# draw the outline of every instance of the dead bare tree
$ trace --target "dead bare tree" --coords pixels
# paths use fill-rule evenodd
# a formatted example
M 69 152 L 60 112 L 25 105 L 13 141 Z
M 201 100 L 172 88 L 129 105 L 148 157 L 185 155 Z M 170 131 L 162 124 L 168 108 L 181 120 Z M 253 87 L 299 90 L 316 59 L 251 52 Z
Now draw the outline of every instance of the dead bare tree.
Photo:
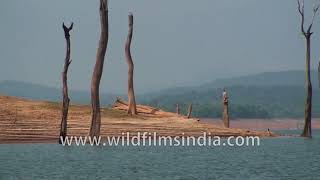
M 100 6 L 99 10 L 100 14 L 100 19 L 101 31 L 98 50 L 97 49 L 96 62 L 94 68 L 91 84 L 91 95 L 92 115 L 92 119 L 91 124 L 90 131 L 89 135 L 92 137 L 96 136 L 100 136 L 101 117 L 100 108 L 100 103 L 99 90 L 101 77 L 103 72 L 103 68 L 105 56 L 107 48 L 108 38 L 108 1 L 106 0 L 100 0 Z
M 301 31 L 304 36 L 306 40 L 306 78 L 307 94 L 305 108 L 305 122 L 303 131 L 301 135 L 301 136 L 306 137 L 311 137 L 312 135 L 311 129 L 312 103 L 312 87 L 310 73 L 311 50 L 311 36 L 313 33 L 311 31 L 314 21 L 316 15 L 319 9 L 320 5 L 314 5 L 313 10 L 313 14 L 311 22 L 306 32 L 304 26 L 305 19 L 304 4 L 304 0 L 297 0 L 298 6 L 298 10 L 301 16 Z
M 318 69 L 318 85 L 320 89 L 320 62 L 319 60 Z
M 190 104 L 188 108 L 188 112 L 187 117 L 188 119 L 191 118 L 192 112 L 192 104 Z
M 70 58 L 71 50 L 70 35 L 70 31 L 71 31 L 73 27 L 73 22 L 70 27 L 66 27 L 64 23 L 63 24 L 63 28 L 66 41 L 66 55 L 64 64 L 64 68 L 62 73 L 63 93 L 62 113 L 62 117 L 60 127 L 60 133 L 59 142 L 61 145 L 62 141 L 60 140 L 63 140 L 64 141 L 67 135 L 67 122 L 69 105 L 70 99 L 68 95 L 67 75 L 69 66 L 70 65 L 72 60 Z
M 130 13 L 128 16 L 128 24 L 129 28 L 126 42 L 125 47 L 125 53 L 126 59 L 128 66 L 128 107 L 128 114 L 134 115 L 137 114 L 136 104 L 134 90 L 133 78 L 134 68 L 133 60 L 132 60 L 130 48 L 131 48 L 131 44 L 133 33 L 133 14 Z

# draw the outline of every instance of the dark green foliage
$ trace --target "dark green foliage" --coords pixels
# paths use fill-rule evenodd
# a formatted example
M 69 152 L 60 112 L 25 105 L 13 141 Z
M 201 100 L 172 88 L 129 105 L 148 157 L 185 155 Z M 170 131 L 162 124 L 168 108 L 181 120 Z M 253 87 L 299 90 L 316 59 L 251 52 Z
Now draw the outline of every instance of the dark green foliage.
M 217 80 L 197 87 L 187 87 L 173 88 L 154 94 L 150 94 L 140 97 L 145 100 L 142 102 L 175 112 L 175 104 L 178 103 L 181 105 L 181 110 L 185 110 L 188 103 L 194 103 L 193 110 L 194 115 L 200 117 L 221 118 L 222 112 L 222 91 L 223 87 L 227 87 L 229 94 L 229 110 L 231 118 L 304 118 L 304 109 L 306 89 L 305 88 L 305 71 L 283 71 L 281 72 L 270 72 L 233 78 Z M 319 89 L 314 87 L 313 98 L 313 117 L 320 117 Z M 317 75 L 317 71 L 311 71 L 313 85 L 317 83 L 316 79 Z
M 235 86 L 227 87 L 229 93 L 230 105 L 230 114 L 231 118 L 302 118 L 304 115 L 304 100 L 305 88 L 302 86 L 290 86 L 266 86 L 262 87 L 252 86 Z M 222 88 L 210 88 L 205 90 L 201 89 L 197 91 L 193 90 L 188 91 L 186 90 L 180 93 L 175 92 L 156 95 L 149 100 L 147 98 L 144 103 L 174 112 L 175 110 L 175 104 L 179 103 L 181 108 L 182 113 L 186 114 L 187 104 L 193 102 L 193 110 L 194 116 L 200 117 L 221 118 L 222 112 Z M 315 117 L 320 117 L 320 105 L 319 101 L 314 101 L 314 108 L 313 112 Z M 314 93 L 314 99 L 319 99 L 319 91 L 316 89 Z

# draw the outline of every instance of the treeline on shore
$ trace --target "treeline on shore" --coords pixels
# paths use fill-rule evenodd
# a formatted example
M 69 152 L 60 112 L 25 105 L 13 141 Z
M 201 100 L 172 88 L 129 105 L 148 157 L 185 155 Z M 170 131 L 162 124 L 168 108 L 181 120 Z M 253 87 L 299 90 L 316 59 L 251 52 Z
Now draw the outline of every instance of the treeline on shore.
M 227 87 L 229 95 L 229 104 L 231 118 L 304 118 L 305 89 L 303 86 L 287 86 L 266 86 L 262 87 L 254 86 L 235 86 Z M 164 109 L 175 112 L 176 104 L 180 105 L 182 113 L 186 113 L 189 102 L 193 104 L 193 114 L 198 117 L 217 118 L 221 118 L 222 114 L 222 88 L 213 88 L 211 89 L 206 89 L 185 91 L 180 93 L 171 91 L 171 93 L 166 93 L 160 94 L 144 99 L 146 104 Z M 313 117 L 320 117 L 320 105 L 319 101 L 313 101 Z M 319 99 L 319 90 L 315 88 L 314 91 L 314 99 Z

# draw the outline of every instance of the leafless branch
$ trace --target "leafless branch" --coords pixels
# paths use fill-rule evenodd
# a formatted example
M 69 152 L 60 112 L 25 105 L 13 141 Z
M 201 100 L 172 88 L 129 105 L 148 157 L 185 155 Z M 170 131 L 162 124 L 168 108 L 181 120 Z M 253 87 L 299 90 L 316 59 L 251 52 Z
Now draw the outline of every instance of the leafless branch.
M 308 33 L 312 33 L 310 32 L 314 22 L 315 16 L 316 16 L 320 6 L 320 4 L 316 4 L 315 2 L 313 9 L 313 14 L 311 24 L 310 24 L 308 29 Z
M 304 29 L 304 0 L 297 0 L 298 6 L 298 10 L 301 16 L 301 30 L 304 35 L 306 34 L 305 30 Z

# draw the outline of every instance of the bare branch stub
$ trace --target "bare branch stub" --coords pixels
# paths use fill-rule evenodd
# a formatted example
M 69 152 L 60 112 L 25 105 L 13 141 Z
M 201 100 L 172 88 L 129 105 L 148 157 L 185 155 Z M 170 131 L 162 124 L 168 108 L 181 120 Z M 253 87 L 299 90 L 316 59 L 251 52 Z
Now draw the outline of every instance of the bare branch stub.
M 70 26 L 70 27 L 65 26 L 64 22 L 62 26 L 63 26 L 63 28 L 65 36 L 66 39 L 70 38 L 70 33 L 69 33 L 73 28 L 73 21 Z

